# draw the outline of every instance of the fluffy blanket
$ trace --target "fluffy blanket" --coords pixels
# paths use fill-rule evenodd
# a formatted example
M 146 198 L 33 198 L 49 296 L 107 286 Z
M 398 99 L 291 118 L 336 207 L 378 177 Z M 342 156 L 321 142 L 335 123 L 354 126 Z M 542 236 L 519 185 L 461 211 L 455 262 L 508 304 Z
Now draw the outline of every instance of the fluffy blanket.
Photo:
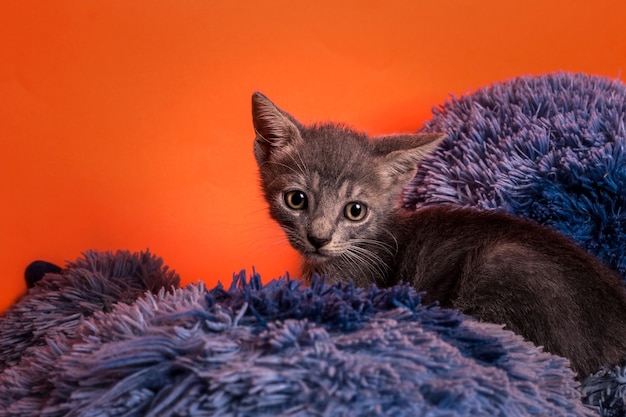
M 201 284 L 175 289 L 177 277 L 162 266 L 161 260 L 148 254 L 90 252 L 58 274 L 50 274 L 0 319 L 0 416 L 357 416 L 513 416 L 547 415 L 556 416 L 592 416 L 592 412 L 582 405 L 566 360 L 547 354 L 498 325 L 479 323 L 452 310 L 420 305 L 420 296 L 407 286 L 365 290 L 346 285 L 325 286 L 320 280 L 307 289 L 288 277 L 262 285 L 256 273 L 247 281 L 244 272 L 235 277 L 229 289 L 219 286 L 209 291 Z
M 497 325 L 480 323 L 457 312 L 421 304 L 419 295 L 405 285 L 386 289 L 356 289 L 349 285 L 326 286 L 321 280 L 307 288 L 288 276 L 262 285 L 258 275 L 238 274 L 228 289 L 221 286 L 208 290 L 201 283 L 178 289 L 178 276 L 151 254 L 89 252 L 57 274 L 50 274 L 0 317 L 0 416 L 144 416 L 265 415 L 524 416 L 529 415 L 556 416 L 625 415 L 626 370 L 620 367 L 603 370 L 576 383 L 566 360 L 547 354 Z M 438 152 L 426 160 L 404 198 L 407 207 L 423 204 L 457 204 L 504 210 L 548 224 L 569 235 L 624 275 L 626 270 L 624 221 L 626 214 L 624 151 L 626 116 L 626 87 L 617 81 L 579 74 L 556 74 L 539 77 L 521 77 L 449 101 L 436 111 L 424 130 L 446 131 L 449 137 Z

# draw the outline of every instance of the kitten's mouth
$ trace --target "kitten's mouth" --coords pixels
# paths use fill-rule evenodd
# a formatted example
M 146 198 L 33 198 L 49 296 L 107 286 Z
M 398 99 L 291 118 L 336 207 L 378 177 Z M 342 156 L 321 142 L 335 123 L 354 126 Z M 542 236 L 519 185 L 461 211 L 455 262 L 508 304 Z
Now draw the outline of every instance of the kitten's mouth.
M 311 251 L 313 252 L 308 252 L 304 253 L 304 256 L 311 261 L 316 262 L 322 262 L 327 260 L 331 257 L 322 253 L 318 251 Z
M 303 253 L 303 254 L 309 261 L 317 263 L 322 263 L 327 261 L 333 258 L 335 256 L 334 255 L 327 252 L 322 249 L 318 249 L 316 250 L 308 250 Z

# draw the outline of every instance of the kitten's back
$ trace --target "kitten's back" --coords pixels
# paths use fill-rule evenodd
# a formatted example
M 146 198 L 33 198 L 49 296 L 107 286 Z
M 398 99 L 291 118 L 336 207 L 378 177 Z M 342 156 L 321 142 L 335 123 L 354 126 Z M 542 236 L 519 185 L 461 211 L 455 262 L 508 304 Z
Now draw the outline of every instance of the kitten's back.
M 570 358 L 574 369 L 583 376 L 600 369 L 602 365 L 619 363 L 626 355 L 626 297 L 620 277 L 569 239 L 555 231 L 532 222 L 501 213 L 443 207 L 422 208 L 413 213 L 398 212 L 395 223 L 405 225 L 402 240 L 406 243 L 398 257 L 397 276 L 413 277 L 412 283 L 419 291 L 427 291 L 426 301 L 438 301 L 444 306 L 458 309 L 481 320 L 498 323 L 506 323 L 507 327 L 549 351 Z

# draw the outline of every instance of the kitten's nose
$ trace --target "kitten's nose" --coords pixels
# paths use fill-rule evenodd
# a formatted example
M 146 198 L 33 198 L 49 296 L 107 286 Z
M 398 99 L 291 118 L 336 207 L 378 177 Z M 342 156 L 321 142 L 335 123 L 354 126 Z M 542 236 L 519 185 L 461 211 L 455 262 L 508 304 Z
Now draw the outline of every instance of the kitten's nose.
M 313 246 L 316 250 L 321 248 L 331 241 L 331 239 L 323 237 L 319 237 L 311 235 L 307 235 L 308 240 Z

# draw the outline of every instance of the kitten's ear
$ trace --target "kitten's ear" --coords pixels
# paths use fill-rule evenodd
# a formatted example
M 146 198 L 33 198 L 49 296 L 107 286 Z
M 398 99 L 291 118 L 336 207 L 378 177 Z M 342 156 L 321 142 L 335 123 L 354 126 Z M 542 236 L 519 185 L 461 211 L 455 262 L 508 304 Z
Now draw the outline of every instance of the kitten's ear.
M 295 120 L 272 103 L 266 96 L 259 92 L 255 92 L 252 96 L 252 112 L 253 124 L 256 135 L 254 147 L 255 156 L 259 164 L 266 161 L 270 157 L 273 152 L 284 150 L 292 145 L 301 138 L 299 130 Z
M 376 150 L 382 158 L 382 171 L 389 184 L 396 184 L 403 187 L 411 181 L 417 171 L 417 164 L 422 160 L 424 156 L 432 152 L 446 136 L 444 133 L 419 133 L 411 135 L 397 135 L 385 137 L 374 141 L 376 145 Z

